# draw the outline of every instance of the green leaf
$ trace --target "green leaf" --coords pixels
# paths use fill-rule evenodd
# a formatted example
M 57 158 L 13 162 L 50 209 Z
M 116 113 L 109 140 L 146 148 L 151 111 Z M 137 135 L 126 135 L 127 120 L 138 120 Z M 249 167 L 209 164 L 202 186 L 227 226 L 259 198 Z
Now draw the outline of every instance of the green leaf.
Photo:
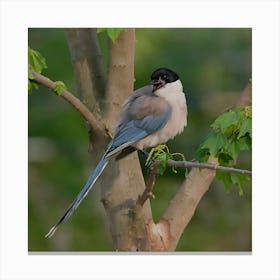
M 126 28 L 98 28 L 97 31 L 97 33 L 106 32 L 109 37 L 112 41 L 114 44 L 115 42 L 119 36 L 120 34 L 121 33 L 127 30 Z
M 227 191 L 230 191 L 230 189 L 232 185 L 236 185 L 237 186 L 239 191 L 239 195 L 242 196 L 244 193 L 243 188 L 242 186 L 251 179 L 250 178 L 250 177 L 244 174 L 235 173 L 231 173 L 227 172 L 217 171 L 216 175 L 217 179 L 222 180 L 225 186 Z
M 242 196 L 244 193 L 242 186 L 251 179 L 250 178 L 250 177 L 244 174 L 235 173 L 231 173 L 231 179 L 233 184 L 237 186 L 239 191 L 239 195 Z
M 28 82 L 28 93 L 31 94 L 33 88 L 36 89 L 40 88 L 39 87 L 37 83 L 29 79 Z
M 54 90 L 56 94 L 60 96 L 66 89 L 67 91 L 67 88 L 65 84 L 61 81 L 57 81 L 55 82 L 55 86 Z
M 220 133 L 215 133 L 213 130 L 208 136 L 204 142 L 201 147 L 203 149 L 209 149 L 211 155 L 216 156 L 220 149 L 226 145 L 228 141 L 225 135 Z
M 245 118 L 241 124 L 238 135 L 238 139 L 243 136 L 247 133 L 252 137 L 252 119 L 250 118 Z
M 218 156 L 219 164 L 225 166 L 229 165 L 230 161 L 234 160 L 233 159 L 229 154 L 225 152 L 222 152 L 218 154 Z
M 231 184 L 232 186 L 232 182 L 231 178 L 230 173 L 226 172 L 218 171 L 216 173 L 216 178 L 219 180 L 223 181 L 224 184 L 227 192 L 231 191 L 230 190 Z
M 242 195 L 244 194 L 241 184 L 241 180 L 240 176 L 237 176 L 240 174 L 232 173 L 231 175 L 231 179 L 232 183 L 238 187 L 239 189 L 239 194 Z
M 232 140 L 228 142 L 228 145 L 225 150 L 227 151 L 230 156 L 231 156 L 234 161 L 236 161 L 237 158 L 239 154 L 240 150 L 239 144 L 237 140 L 235 138 L 233 139 Z
M 32 79 L 32 75 L 30 70 L 32 70 L 36 72 L 41 73 L 44 68 L 47 68 L 46 60 L 45 59 L 39 52 L 34 50 L 29 47 L 28 48 L 28 56 L 29 72 L 28 76 L 31 80 Z
M 168 154 L 168 159 L 172 159 L 173 158 L 172 154 L 170 154 L 169 150 L 167 146 L 168 145 L 162 144 L 151 149 L 147 158 L 145 165 L 148 166 L 152 163 L 153 160 L 162 160 L 158 157 L 161 157 L 161 154 Z
M 195 156 L 195 157 L 198 161 L 199 162 L 205 162 L 209 159 L 210 153 L 209 148 L 203 148 L 199 147 L 201 148 L 197 149 Z
M 168 165 L 168 160 L 172 160 L 175 155 L 179 156 L 178 155 L 184 159 L 184 155 L 182 154 L 177 153 L 171 154 L 167 146 L 168 145 L 163 144 L 162 145 L 158 145 L 157 147 L 152 148 L 149 154 L 145 164 L 146 166 L 150 166 L 154 161 L 160 161 L 160 163 L 158 165 L 158 171 L 160 175 L 163 175 Z M 174 173 L 178 173 L 177 172 L 174 167 L 172 170 Z
M 167 165 L 168 158 L 166 153 L 161 153 L 163 154 L 158 155 L 157 160 L 160 160 L 161 161 L 159 165 L 158 166 L 158 171 L 160 175 L 163 175 L 166 169 Z
M 246 135 L 238 139 L 239 143 L 239 146 L 240 150 L 251 150 L 252 148 L 252 140 L 250 136 L 248 135 L 250 134 L 246 134 Z
M 211 126 L 218 129 L 223 133 L 231 126 L 235 126 L 234 127 L 238 124 L 239 120 L 239 117 L 237 112 L 235 111 L 230 111 L 221 115 L 213 122 Z
M 34 77 L 32 73 L 32 69 L 31 65 L 28 65 L 28 79 L 32 80 L 33 78 L 34 80 Z
M 33 82 L 34 77 L 32 73 L 32 71 L 34 71 L 40 73 L 41 73 L 44 68 L 47 68 L 46 61 L 44 57 L 37 51 L 34 50 L 29 47 L 28 48 L 28 91 L 29 95 L 31 93 L 33 88 L 38 89 L 38 85 L 34 80 Z

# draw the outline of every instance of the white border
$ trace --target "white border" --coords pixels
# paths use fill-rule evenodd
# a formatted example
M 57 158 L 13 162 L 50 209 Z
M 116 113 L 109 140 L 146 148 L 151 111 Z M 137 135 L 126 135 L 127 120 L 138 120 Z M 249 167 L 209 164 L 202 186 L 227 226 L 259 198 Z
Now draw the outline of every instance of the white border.
M 280 279 L 279 236 L 279 169 L 279 52 L 279 1 L 273 1 L 183 1 L 93 1 L 20 1 L 1 1 L 1 112 L 1 185 L 0 202 L 1 225 L 0 248 L 1 246 L 0 271 L 1 279 L 149 279 Z M 248 255 L 127 255 L 110 256 L 101 255 L 28 255 L 27 248 L 27 95 L 26 97 L 27 27 L 66 27 L 112 26 L 161 27 L 253 27 L 253 99 L 254 103 L 253 196 L 253 255 Z

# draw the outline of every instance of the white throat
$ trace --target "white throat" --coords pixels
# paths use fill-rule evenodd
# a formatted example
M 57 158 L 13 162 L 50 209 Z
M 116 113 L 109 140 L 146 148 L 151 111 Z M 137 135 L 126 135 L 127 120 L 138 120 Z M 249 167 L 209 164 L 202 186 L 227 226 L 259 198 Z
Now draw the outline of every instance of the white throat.
M 177 80 L 177 81 L 170 83 L 165 84 L 164 86 L 159 89 L 155 91 L 155 94 L 168 100 L 178 93 L 182 93 L 183 89 L 183 88 L 182 84 L 180 80 Z

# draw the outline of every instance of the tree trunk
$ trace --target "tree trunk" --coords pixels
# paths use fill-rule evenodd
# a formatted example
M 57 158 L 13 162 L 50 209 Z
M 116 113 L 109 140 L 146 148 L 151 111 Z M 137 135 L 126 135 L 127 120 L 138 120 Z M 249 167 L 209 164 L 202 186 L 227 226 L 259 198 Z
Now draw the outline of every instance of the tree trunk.
M 79 92 L 83 99 L 96 117 L 105 125 L 110 134 L 112 134 L 113 126 L 118 118 L 122 104 L 127 96 L 133 91 L 134 77 L 134 63 L 135 33 L 134 29 L 129 29 L 121 34 L 115 43 L 109 41 L 109 67 L 106 87 L 106 91 L 101 88 L 96 81 L 95 69 L 96 64 L 92 66 L 92 58 L 95 54 L 91 53 L 97 52 L 96 57 L 98 57 L 99 49 L 96 35 L 91 34 L 96 30 L 80 29 L 67 30 L 67 37 L 76 76 Z M 144 191 L 145 185 L 137 153 L 133 153 L 125 158 L 118 162 L 111 160 L 98 181 L 101 188 L 101 200 L 104 206 L 108 219 L 108 223 L 112 237 L 114 246 L 116 250 L 149 250 L 149 245 L 147 241 L 144 221 L 151 220 L 151 209 L 148 201 L 145 205 L 138 216 L 132 210 L 139 195 Z M 96 164 L 105 151 L 110 139 L 96 133 L 90 127 L 90 139 L 92 146 L 92 152 L 94 163 Z M 101 73 L 99 62 L 98 72 Z M 104 107 L 102 111 L 99 108 Z

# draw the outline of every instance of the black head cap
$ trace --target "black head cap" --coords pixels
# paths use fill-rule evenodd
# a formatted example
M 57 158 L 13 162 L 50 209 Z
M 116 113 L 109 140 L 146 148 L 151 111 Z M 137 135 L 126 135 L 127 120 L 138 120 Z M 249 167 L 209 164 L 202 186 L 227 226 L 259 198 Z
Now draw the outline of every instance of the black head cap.
M 151 77 L 151 81 L 156 81 L 160 79 L 164 81 L 166 82 L 164 83 L 169 83 L 177 81 L 179 78 L 179 76 L 173 71 L 167 68 L 161 67 L 163 68 L 159 68 L 152 73 Z

